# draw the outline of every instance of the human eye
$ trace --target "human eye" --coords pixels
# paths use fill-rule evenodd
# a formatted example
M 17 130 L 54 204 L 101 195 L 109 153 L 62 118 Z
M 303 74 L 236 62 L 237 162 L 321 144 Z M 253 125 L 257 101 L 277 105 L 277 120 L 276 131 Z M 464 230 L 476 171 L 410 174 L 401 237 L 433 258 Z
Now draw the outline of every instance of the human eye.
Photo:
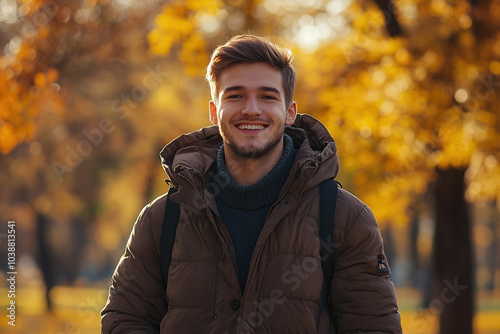
M 264 95 L 262 98 L 265 100 L 277 100 L 277 98 L 275 96 L 271 95 Z
M 240 93 L 234 92 L 229 93 L 229 91 L 226 95 L 225 93 L 223 99 L 228 100 L 238 100 L 242 98 L 244 96 Z

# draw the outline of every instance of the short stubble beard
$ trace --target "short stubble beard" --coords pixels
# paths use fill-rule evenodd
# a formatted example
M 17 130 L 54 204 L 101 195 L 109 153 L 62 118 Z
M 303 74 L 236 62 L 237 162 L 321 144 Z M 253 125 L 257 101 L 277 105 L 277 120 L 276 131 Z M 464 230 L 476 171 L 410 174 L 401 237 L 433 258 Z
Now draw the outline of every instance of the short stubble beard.
M 235 153 L 237 157 L 245 159 L 259 159 L 271 154 L 281 141 L 284 135 L 278 137 L 274 140 L 270 142 L 264 147 L 258 150 L 252 148 L 248 149 L 241 148 L 233 143 L 229 142 L 224 138 L 224 142 L 231 151 Z

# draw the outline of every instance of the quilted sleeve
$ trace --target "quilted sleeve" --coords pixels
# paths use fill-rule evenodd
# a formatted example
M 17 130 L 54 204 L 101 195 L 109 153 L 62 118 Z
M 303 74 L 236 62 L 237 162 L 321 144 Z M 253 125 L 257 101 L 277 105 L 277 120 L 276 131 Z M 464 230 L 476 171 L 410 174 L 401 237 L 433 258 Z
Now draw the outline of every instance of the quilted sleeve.
M 101 313 L 101 332 L 107 334 L 146 333 L 158 333 L 161 321 L 166 311 L 165 287 L 162 276 L 156 244 L 151 229 L 152 223 L 161 224 L 162 220 L 153 222 L 151 212 L 152 208 L 150 204 L 143 209 L 135 223 L 124 253 L 120 260 L 112 278 L 112 284 L 110 288 L 107 302 Z M 157 216 L 154 220 L 158 220 Z
M 346 209 L 339 215 L 344 227 L 340 228 L 342 235 L 338 246 L 330 296 L 332 303 L 334 324 L 337 333 L 402 333 L 400 316 L 393 284 L 390 279 L 390 269 L 384 251 L 383 242 L 378 225 L 372 212 L 368 207 L 352 196 L 355 202 L 346 197 L 341 205 L 352 204 L 350 209 Z

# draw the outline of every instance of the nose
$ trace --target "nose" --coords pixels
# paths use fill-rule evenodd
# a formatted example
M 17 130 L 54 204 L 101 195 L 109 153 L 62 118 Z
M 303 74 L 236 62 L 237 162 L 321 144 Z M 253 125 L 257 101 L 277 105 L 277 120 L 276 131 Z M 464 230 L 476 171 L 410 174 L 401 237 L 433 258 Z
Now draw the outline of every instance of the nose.
M 252 116 L 257 116 L 262 114 L 259 103 L 257 97 L 250 95 L 246 100 L 243 110 L 242 109 L 242 114 Z

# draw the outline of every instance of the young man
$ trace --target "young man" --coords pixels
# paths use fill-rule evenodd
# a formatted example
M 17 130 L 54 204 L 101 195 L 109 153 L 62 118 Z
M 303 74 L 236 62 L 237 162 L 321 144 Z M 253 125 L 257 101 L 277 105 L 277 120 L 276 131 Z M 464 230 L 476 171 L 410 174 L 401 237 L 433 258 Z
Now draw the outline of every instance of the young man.
M 246 333 L 286 333 L 291 334 L 326 333 L 330 318 L 336 333 L 401 333 L 400 317 L 378 226 L 370 209 L 347 191 L 338 189 L 334 222 L 333 247 L 335 264 L 329 299 L 333 308 L 319 315 L 324 292 L 318 232 L 320 182 L 337 176 L 339 165 L 335 142 L 322 124 L 310 116 L 297 114 L 297 104 L 292 100 L 295 82 L 291 51 L 276 46 L 266 39 L 250 35 L 236 36 L 215 50 L 207 71 L 213 99 L 209 104 L 210 119 L 215 126 L 181 136 L 166 146 L 161 153 L 162 164 L 176 192 L 170 198 L 181 206 L 166 287 L 163 280 L 160 258 L 160 238 L 165 212 L 166 195 L 161 196 L 145 207 L 137 219 L 125 252 L 114 274 L 108 301 L 102 312 L 102 333 L 198 333 L 223 334 Z

